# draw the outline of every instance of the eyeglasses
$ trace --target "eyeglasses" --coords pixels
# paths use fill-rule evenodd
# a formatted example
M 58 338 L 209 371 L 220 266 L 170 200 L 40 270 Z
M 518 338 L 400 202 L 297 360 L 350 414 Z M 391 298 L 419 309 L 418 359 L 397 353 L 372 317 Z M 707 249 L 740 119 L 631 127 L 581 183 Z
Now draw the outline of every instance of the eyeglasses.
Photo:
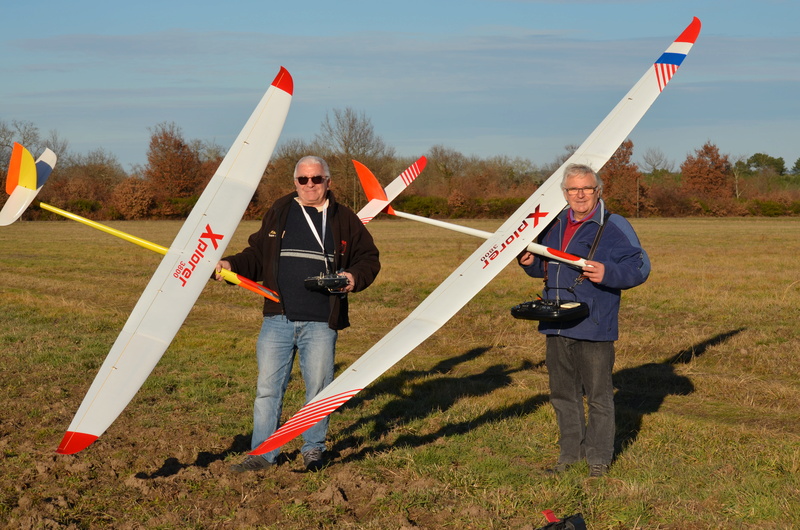
M 569 196 L 575 196 L 579 194 L 579 192 L 583 192 L 585 195 L 589 196 L 594 195 L 598 188 L 597 186 L 593 187 L 569 188 L 563 188 Z
M 327 180 L 327 176 L 317 175 L 312 177 L 304 176 L 299 176 L 294 179 L 301 185 L 306 185 L 310 179 L 314 184 L 320 184 L 326 180 Z

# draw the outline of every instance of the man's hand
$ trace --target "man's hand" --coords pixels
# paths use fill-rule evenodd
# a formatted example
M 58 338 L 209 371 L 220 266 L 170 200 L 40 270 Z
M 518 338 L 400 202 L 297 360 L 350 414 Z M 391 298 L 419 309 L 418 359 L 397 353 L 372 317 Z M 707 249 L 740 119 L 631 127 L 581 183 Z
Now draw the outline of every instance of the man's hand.
M 605 268 L 603 264 L 599 262 L 586 260 L 586 265 L 583 269 L 583 276 L 588 279 L 594 283 L 601 283 L 604 276 Z
M 224 281 L 223 277 L 219 273 L 221 269 L 231 270 L 231 266 L 229 262 L 225 260 L 220 260 L 217 264 L 215 268 L 216 273 L 214 277 L 216 281 Z
M 534 262 L 535 258 L 534 254 L 526 250 L 521 253 L 518 257 L 518 263 L 523 266 L 529 266 Z
M 341 274 L 348 278 L 348 284 L 340 291 L 345 292 L 352 292 L 355 284 L 353 275 L 349 272 L 342 272 Z

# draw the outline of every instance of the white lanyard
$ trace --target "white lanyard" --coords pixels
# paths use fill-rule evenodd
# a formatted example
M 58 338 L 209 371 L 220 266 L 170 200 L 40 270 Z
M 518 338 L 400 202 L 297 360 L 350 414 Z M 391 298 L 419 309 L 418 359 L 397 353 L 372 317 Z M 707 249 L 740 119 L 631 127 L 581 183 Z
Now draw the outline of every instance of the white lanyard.
M 308 213 L 305 209 L 305 206 L 299 203 L 305 218 L 311 230 L 321 247 L 326 270 L 329 268 L 327 257 L 323 241 Z M 322 210 L 322 238 L 324 238 L 326 233 L 327 215 L 328 201 L 326 200 Z

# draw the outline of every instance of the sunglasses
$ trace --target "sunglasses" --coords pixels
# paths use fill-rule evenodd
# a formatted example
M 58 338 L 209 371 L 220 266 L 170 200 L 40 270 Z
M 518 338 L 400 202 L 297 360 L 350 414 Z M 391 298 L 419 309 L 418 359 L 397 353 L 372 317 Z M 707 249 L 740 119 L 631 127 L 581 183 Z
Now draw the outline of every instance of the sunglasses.
M 304 176 L 299 176 L 294 179 L 301 185 L 306 185 L 310 179 L 314 184 L 320 184 L 326 180 L 327 180 L 327 177 L 318 175 L 312 177 Z

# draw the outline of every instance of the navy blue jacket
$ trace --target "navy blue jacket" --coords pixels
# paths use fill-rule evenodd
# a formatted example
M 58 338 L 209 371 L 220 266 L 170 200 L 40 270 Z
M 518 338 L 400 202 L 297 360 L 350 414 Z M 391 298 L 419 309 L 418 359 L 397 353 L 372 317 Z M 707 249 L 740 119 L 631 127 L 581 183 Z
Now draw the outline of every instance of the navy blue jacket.
M 581 271 L 570 265 L 537 256 L 533 264 L 523 268 L 527 274 L 533 277 L 543 278 L 547 268 L 547 285 L 542 294 L 544 299 L 577 300 L 588 304 L 591 313 L 585 318 L 568 322 L 539 322 L 539 331 L 546 335 L 559 335 L 574 339 L 594 341 L 614 341 L 618 339 L 618 315 L 620 304 L 621 290 L 631 288 L 643 283 L 650 274 L 650 261 L 631 225 L 624 217 L 605 211 L 605 204 L 601 200 L 594 215 L 579 227 L 565 249 L 561 247 L 569 209 L 564 209 L 539 238 L 541 244 L 582 257 L 587 258 L 602 218 L 606 224 L 593 258 L 605 266 L 604 279 L 599 285 L 586 279 L 576 285 L 575 280 L 581 275 Z

